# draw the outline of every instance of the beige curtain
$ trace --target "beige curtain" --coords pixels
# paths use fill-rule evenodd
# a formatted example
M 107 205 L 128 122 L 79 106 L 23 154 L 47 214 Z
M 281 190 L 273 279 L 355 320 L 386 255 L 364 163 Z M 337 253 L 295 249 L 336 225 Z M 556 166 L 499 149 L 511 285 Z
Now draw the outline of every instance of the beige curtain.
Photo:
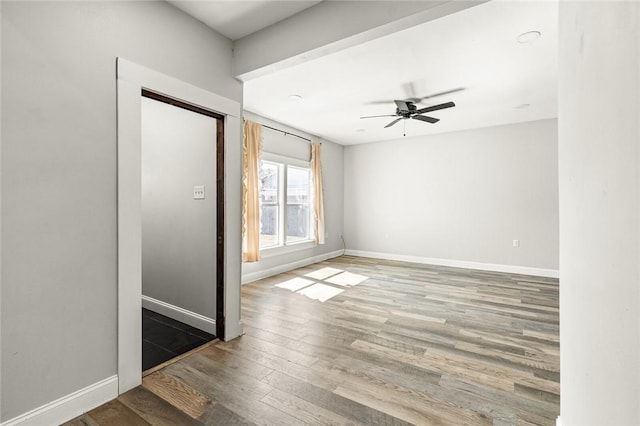
M 311 145 L 311 168 L 313 179 L 314 191 L 313 189 L 314 200 L 315 238 L 316 244 L 325 244 L 325 233 L 324 216 L 323 197 L 322 173 L 321 160 L 321 144 L 314 141 Z
M 242 217 L 243 225 L 242 229 L 243 233 L 243 242 L 242 246 L 243 254 L 243 260 L 249 262 L 259 261 L 260 249 L 260 203 L 259 194 L 260 188 L 259 171 L 259 167 L 262 144 L 262 139 L 263 127 L 259 124 L 245 119 L 243 129 L 243 176 L 242 180 L 243 188 L 243 213 Z

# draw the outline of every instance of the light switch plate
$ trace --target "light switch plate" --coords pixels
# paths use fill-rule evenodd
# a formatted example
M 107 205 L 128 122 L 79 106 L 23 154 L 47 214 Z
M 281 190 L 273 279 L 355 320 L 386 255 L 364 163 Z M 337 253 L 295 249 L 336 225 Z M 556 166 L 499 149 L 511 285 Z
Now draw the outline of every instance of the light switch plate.
M 205 199 L 205 186 L 203 185 L 197 185 L 199 186 L 194 186 L 193 191 L 193 199 L 197 200 L 201 199 Z

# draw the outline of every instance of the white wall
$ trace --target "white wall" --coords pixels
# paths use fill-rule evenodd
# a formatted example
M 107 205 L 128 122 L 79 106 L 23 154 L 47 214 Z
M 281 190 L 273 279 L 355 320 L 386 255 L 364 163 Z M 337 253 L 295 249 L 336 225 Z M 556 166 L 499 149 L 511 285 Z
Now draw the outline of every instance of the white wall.
M 257 262 L 242 262 L 242 282 L 244 283 L 287 270 L 302 264 L 307 264 L 313 261 L 335 255 L 343 248 L 342 241 L 339 237 L 343 232 L 343 187 L 344 183 L 343 168 L 343 146 L 329 141 L 322 140 L 322 151 L 321 155 L 323 174 L 326 243 L 311 248 L 263 258 Z M 300 159 L 310 160 L 310 146 L 306 141 L 264 128 L 263 151 Z M 311 139 L 311 135 L 301 131 L 245 111 L 245 118 Z
M 369 144 L 346 146 L 345 151 L 345 236 L 347 249 L 431 259 L 439 259 L 557 270 L 558 262 L 557 120 L 532 122 Z M 511 246 L 514 239 L 521 241 L 519 249 Z
M 116 211 L 116 56 L 120 56 L 234 100 L 242 101 L 242 85 L 231 74 L 231 42 L 164 2 L 5 2 L 0 3 L 2 18 L 2 253 L 2 357 L 1 376 L 2 388 L 2 422 L 111 376 L 117 373 L 116 304 Z M 240 154 L 227 164 L 232 177 L 239 171 Z
M 640 51 L 640 4 L 636 2 L 560 2 L 559 29 L 559 158 L 560 204 L 560 266 L 561 426 L 617 425 L 628 426 L 640 424 Z
M 142 294 L 157 300 L 205 316 L 213 321 L 216 317 L 216 119 L 143 97 L 142 105 Z M 196 185 L 205 185 L 205 199 L 194 199 L 193 190 Z

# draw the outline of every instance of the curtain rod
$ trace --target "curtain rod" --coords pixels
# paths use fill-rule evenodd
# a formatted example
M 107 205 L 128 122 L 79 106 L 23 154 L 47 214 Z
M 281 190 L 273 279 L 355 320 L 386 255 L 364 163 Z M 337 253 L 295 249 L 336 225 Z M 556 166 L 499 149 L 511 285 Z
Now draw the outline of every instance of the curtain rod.
M 290 135 L 306 141 L 308 142 L 312 142 L 310 139 L 300 136 L 296 134 L 279 129 L 269 126 L 262 124 L 261 124 L 263 127 L 276 131 L 283 133 L 286 137 L 286 135 Z

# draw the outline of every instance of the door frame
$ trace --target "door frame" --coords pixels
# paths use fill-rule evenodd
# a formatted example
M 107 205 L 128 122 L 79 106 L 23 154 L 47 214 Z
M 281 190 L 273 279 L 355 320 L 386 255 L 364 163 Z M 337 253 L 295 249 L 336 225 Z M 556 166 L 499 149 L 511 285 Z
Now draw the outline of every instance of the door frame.
M 223 123 L 218 127 L 216 139 L 224 142 L 216 156 L 216 163 L 222 175 L 217 181 L 217 190 L 225 196 L 217 201 L 216 227 L 222 230 L 218 234 L 217 252 L 222 254 L 222 267 L 217 268 L 216 299 L 216 329 L 221 339 L 228 340 L 238 336 L 243 332 L 240 320 L 240 198 L 241 145 L 240 140 L 240 107 L 239 103 L 118 57 L 117 64 L 117 160 L 118 289 L 117 360 L 119 394 L 141 384 L 142 342 L 141 303 L 142 292 L 141 185 L 141 103 L 143 91 L 164 97 L 185 107 L 198 109 L 216 115 Z

